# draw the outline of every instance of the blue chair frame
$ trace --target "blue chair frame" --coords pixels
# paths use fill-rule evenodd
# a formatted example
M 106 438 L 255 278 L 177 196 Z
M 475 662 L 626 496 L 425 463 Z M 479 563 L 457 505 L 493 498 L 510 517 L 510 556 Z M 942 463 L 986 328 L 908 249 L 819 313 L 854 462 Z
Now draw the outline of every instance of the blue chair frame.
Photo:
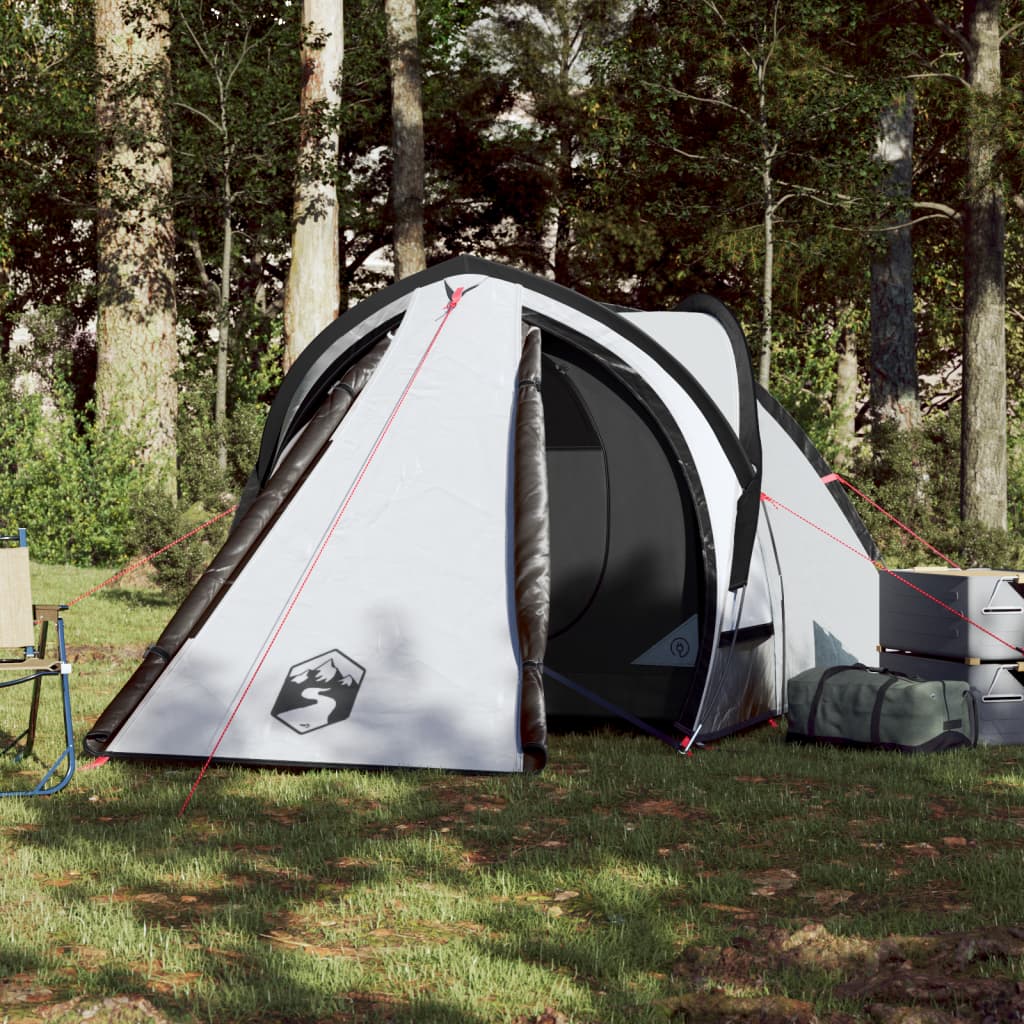
M 16 763 L 23 763 L 33 754 L 44 679 L 59 678 L 63 717 L 64 747 L 48 765 L 44 764 L 44 774 L 32 788 L 0 791 L 0 796 L 45 796 L 57 793 L 70 782 L 76 767 L 70 692 L 71 667 L 66 654 L 64 623 L 60 613 L 67 609 L 67 605 L 34 605 L 31 600 L 26 530 L 20 527 L 16 534 L 0 535 L 0 586 L 6 590 L 0 602 L 0 642 L 6 655 L 17 649 L 16 656 L 0 657 L 0 689 L 25 684 L 33 685 L 28 720 L 23 730 L 0 750 L 0 756 L 12 755 Z M 56 659 L 46 657 L 50 625 L 56 627 Z M 38 624 L 38 640 L 34 629 Z

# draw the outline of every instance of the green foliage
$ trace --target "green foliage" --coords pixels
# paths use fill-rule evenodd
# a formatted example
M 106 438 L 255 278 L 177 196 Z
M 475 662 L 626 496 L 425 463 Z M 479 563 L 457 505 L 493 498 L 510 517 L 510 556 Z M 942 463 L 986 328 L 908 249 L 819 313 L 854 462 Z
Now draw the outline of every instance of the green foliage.
M 4 453 L 0 468 L 0 508 L 4 509 L 5 530 L 21 526 L 28 529 L 33 556 L 40 560 L 80 565 L 121 563 L 130 553 L 130 532 L 135 509 L 146 482 L 143 470 L 136 466 L 137 446 L 115 429 L 100 430 L 87 415 L 75 410 L 71 389 L 58 377 L 47 392 L 30 390 L 39 384 L 30 374 L 15 375 L 8 363 L 0 371 L 0 449 Z
M 940 543 L 945 543 L 955 554 L 955 562 L 964 567 L 987 567 L 999 569 L 1017 570 L 1024 565 L 1024 538 L 1018 533 L 988 526 L 978 523 L 956 523 L 948 533 L 945 542 L 940 534 Z
M 501 34 L 496 54 L 492 32 L 502 4 L 490 5 L 478 0 L 418 0 L 419 34 L 423 73 L 423 97 L 427 175 L 425 221 L 428 258 L 431 262 L 464 252 L 506 260 L 532 271 L 546 270 L 545 227 L 557 183 L 549 148 L 540 142 L 545 126 L 524 120 L 516 111 L 531 101 L 514 71 L 524 42 L 522 33 Z M 353 258 L 380 233 L 388 240 L 390 211 L 378 201 L 367 202 L 366 189 L 375 185 L 375 174 L 390 175 L 390 132 L 385 49 L 378 40 L 383 32 L 379 0 L 364 0 L 358 4 L 360 44 L 351 56 L 369 71 L 366 59 L 373 56 L 372 75 L 356 80 L 343 101 L 342 148 L 343 185 L 354 235 Z M 376 147 L 383 147 L 378 168 L 364 156 Z M 376 187 L 387 191 L 387 178 L 376 178 Z M 346 83 L 350 65 L 346 50 Z
M 74 389 L 69 381 L 74 364 L 69 346 L 47 348 L 47 326 L 59 335 L 60 311 L 49 311 L 32 323 L 40 332 L 41 342 L 30 358 L 10 358 L 0 368 L 0 500 L 5 515 L 4 530 L 22 526 L 28 529 L 33 557 L 45 562 L 119 567 L 140 554 L 151 554 L 235 503 L 257 455 L 267 406 L 257 401 L 238 401 L 227 424 L 229 470 L 219 470 L 209 394 L 212 384 L 185 392 L 179 415 L 179 502 L 177 506 L 155 487 L 137 461 L 138 446 L 113 426 L 104 429 L 96 425 L 91 406 L 76 409 Z M 155 565 L 156 582 L 177 601 L 189 590 L 225 537 L 230 516 L 160 558 Z M 254 389 L 267 381 L 256 373 Z
M 558 219 L 562 278 L 596 298 L 659 309 L 696 290 L 720 295 L 758 338 L 763 259 L 764 155 L 771 152 L 777 206 L 772 389 L 829 459 L 835 456 L 835 310 L 851 307 L 867 315 L 865 285 L 872 226 L 886 217 L 873 150 L 878 113 L 913 74 L 917 108 L 914 197 L 932 205 L 915 212 L 914 240 L 918 355 L 926 410 L 956 402 L 955 363 L 961 338 L 962 258 L 958 212 L 964 195 L 967 95 L 952 79 L 963 72 L 962 59 L 917 7 L 794 0 L 759 5 L 705 0 L 532 0 L 528 3 L 419 0 L 428 158 L 427 227 L 431 261 L 466 250 L 549 273 L 554 222 Z M 287 267 L 298 133 L 300 5 L 269 0 L 165 0 L 171 16 L 171 91 L 167 98 L 174 168 L 178 311 L 183 337 L 180 439 L 181 517 L 163 526 L 175 536 L 195 508 L 213 515 L 239 489 L 254 459 L 265 408 L 280 382 L 280 304 Z M 132 546 L 123 537 L 139 495 L 128 442 L 93 431 L 89 410 L 96 352 L 80 330 L 94 312 L 95 190 L 93 8 L 92 0 L 6 0 L 0 11 L 0 351 L 18 324 L 32 327 L 35 367 L 45 379 L 72 380 L 59 397 L 22 398 L 6 380 L 0 400 L 9 466 L 0 487 L 9 514 L 68 508 L 61 487 L 89 496 L 75 515 L 106 524 L 77 524 L 74 561 L 116 560 Z M 341 110 L 319 114 L 339 120 L 343 306 L 386 282 L 370 258 L 389 243 L 390 120 L 383 15 L 379 0 L 348 0 Z M 968 559 L 1012 559 L 999 535 L 959 528 L 954 464 L 960 436 L 940 413 L 913 439 L 876 437 L 861 458 L 865 480 L 880 479 L 887 505 Z M 1019 45 L 1020 0 L 1005 5 L 1002 171 L 1012 197 L 1021 193 L 1024 51 Z M 1013 408 L 1024 386 L 1024 232 L 1018 207 L 1010 201 L 1007 246 L 1009 382 Z M 230 325 L 226 473 L 216 467 L 211 329 L 222 315 Z M 1010 531 L 1024 536 L 1024 433 L 1010 423 Z M 931 7 L 946 23 L 958 23 L 963 5 L 942 0 Z M 223 270 L 224 215 L 231 218 L 234 263 Z M 910 555 L 881 519 L 876 527 L 895 556 Z M 46 462 L 55 443 L 69 465 Z M 764 72 L 763 111 L 759 108 L 758 66 Z M 174 539 L 153 527 L 152 540 Z
M 974 523 L 962 523 L 959 518 L 959 468 L 960 418 L 958 410 L 926 417 L 920 429 L 902 432 L 890 423 L 877 426 L 869 449 L 862 453 L 852 470 L 854 479 L 863 483 L 861 487 L 877 504 L 902 521 L 937 550 L 961 566 L 1018 567 L 1024 564 L 1024 542 L 1020 533 L 986 528 Z M 877 510 L 859 503 L 857 508 L 879 546 L 884 561 L 892 568 L 944 563 L 942 559 Z M 1023 483 L 1019 474 L 1015 479 L 1018 496 Z
M 159 492 L 149 492 L 140 503 L 131 537 L 140 555 L 149 556 L 162 552 L 151 562 L 154 581 L 166 599 L 175 604 L 179 603 L 187 596 L 226 538 L 231 520 L 230 515 L 206 526 L 215 514 L 203 503 L 171 505 Z M 194 531 L 193 535 L 167 550 L 162 549 Z M 232 496 L 224 495 L 229 502 Z
M 136 551 L 149 556 L 233 506 L 256 461 L 267 406 L 256 401 L 236 401 L 225 427 L 229 467 L 223 471 L 218 464 L 219 432 L 212 415 L 213 380 L 209 376 L 192 383 L 183 393 L 179 408 L 178 431 L 178 505 L 171 504 L 158 493 L 148 493 L 137 506 L 131 538 Z M 189 592 L 225 540 L 232 518 L 227 516 L 156 558 L 152 564 L 154 582 L 168 599 L 179 603 Z
M 180 499 L 184 505 L 199 503 L 212 511 L 231 503 L 225 496 L 239 493 L 256 461 L 268 406 L 261 396 L 274 391 L 280 378 L 276 367 L 280 365 L 278 350 L 274 349 L 274 366 L 259 365 L 249 373 L 246 366 L 236 367 L 235 384 L 232 407 L 223 429 L 228 457 L 227 469 L 220 469 L 217 456 L 221 435 L 213 415 L 214 380 L 211 374 L 199 374 L 187 378 L 182 372 L 178 424 L 178 486 Z
M 958 464 L 950 459 L 950 452 L 958 451 L 960 426 L 958 413 L 928 416 L 919 430 L 902 432 L 889 423 L 877 425 L 870 446 L 860 453 L 852 468 L 853 478 L 874 501 L 938 547 L 939 536 L 947 536 L 957 519 L 959 506 Z M 882 514 L 869 507 L 858 505 L 858 510 L 879 546 L 884 561 L 893 567 L 941 562 Z
M 841 410 L 836 410 L 834 400 L 837 378 L 837 337 L 842 331 L 856 329 L 858 314 L 850 309 L 840 311 L 811 308 L 803 310 L 800 316 L 781 315 L 777 318 L 774 345 L 771 393 L 794 417 L 829 464 L 835 462 L 839 449 L 837 430 Z
M 1019 414 L 1010 416 L 1008 446 L 1008 526 L 1010 531 L 1020 537 L 1024 538 L 1024 425 Z
M 585 251 L 603 255 L 604 270 L 630 285 L 639 306 L 698 290 L 720 295 L 750 323 L 760 324 L 765 211 L 772 212 L 776 244 L 776 311 L 796 316 L 809 297 L 823 303 L 849 298 L 850 275 L 863 273 L 855 260 L 863 238 L 849 229 L 873 171 L 871 156 L 879 82 L 866 80 L 853 65 L 849 41 L 858 33 L 859 10 L 794 1 L 769 5 L 716 4 L 692 0 L 682 3 L 649 2 L 637 6 L 620 36 L 605 46 L 595 63 L 591 179 L 586 199 L 604 212 Z M 617 248 L 600 244 L 602 226 L 617 222 L 653 227 L 643 253 L 624 251 L 625 263 L 616 268 Z
M 271 350 L 287 260 L 299 133 L 298 113 L 301 67 L 298 54 L 300 5 L 283 6 L 274 0 L 233 0 L 213 6 L 193 0 L 173 0 L 171 6 L 171 65 L 170 124 L 175 180 L 175 223 L 178 240 L 178 314 L 195 339 L 208 339 L 213 327 L 229 339 L 227 396 L 221 396 L 229 410 L 235 396 L 237 382 Z M 184 359 L 189 379 L 211 371 L 217 357 L 217 345 L 198 342 L 190 345 Z
M 95 156 L 92 0 L 6 0 L 0 4 L 0 195 L 4 196 L 0 224 L 0 336 L 5 350 L 22 313 L 31 308 L 60 302 L 82 326 L 93 313 L 93 291 L 89 273 L 96 250 L 93 224 Z
M 501 119 L 494 128 L 509 144 L 530 143 L 530 149 L 521 153 L 521 169 L 532 170 L 532 194 L 544 200 L 528 211 L 533 223 L 523 222 L 523 243 L 532 238 L 535 246 L 534 261 L 538 268 L 553 272 L 557 282 L 591 291 L 594 274 L 573 250 L 594 229 L 585 222 L 587 205 L 584 198 L 591 185 L 595 153 L 592 138 L 595 104 L 601 95 L 595 88 L 593 67 L 603 48 L 620 36 L 629 6 L 621 0 L 532 0 L 528 3 L 505 2 L 489 4 L 488 13 L 474 35 L 493 70 L 501 70 L 513 89 L 515 103 L 530 116 Z M 582 251 L 597 256 L 586 245 Z

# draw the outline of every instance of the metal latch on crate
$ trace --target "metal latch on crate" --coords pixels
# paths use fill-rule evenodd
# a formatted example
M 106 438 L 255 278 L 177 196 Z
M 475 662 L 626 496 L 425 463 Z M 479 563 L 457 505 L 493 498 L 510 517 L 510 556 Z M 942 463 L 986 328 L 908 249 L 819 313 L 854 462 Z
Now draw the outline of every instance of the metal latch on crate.
M 1016 575 L 999 578 L 995 584 L 988 600 L 982 610 L 982 614 L 1019 614 L 1024 613 L 1024 598 L 1021 577 Z M 1014 599 L 1013 603 L 1001 603 L 999 599 L 1004 594 L 1007 586 L 1012 593 Z M 1006 596 L 1002 600 L 1006 602 Z

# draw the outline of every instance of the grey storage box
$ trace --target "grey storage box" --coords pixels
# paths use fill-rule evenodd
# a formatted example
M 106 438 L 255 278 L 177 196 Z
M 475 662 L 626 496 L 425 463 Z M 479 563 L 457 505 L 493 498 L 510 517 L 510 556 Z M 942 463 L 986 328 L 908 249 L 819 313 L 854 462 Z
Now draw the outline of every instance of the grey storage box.
M 880 665 L 888 670 L 928 679 L 964 680 L 968 683 L 975 698 L 978 726 L 977 742 L 982 745 L 1024 744 L 1024 662 L 986 663 L 937 659 L 884 650 L 880 655 Z
M 985 569 L 955 570 L 926 567 L 894 571 L 905 583 L 888 572 L 880 572 L 880 644 L 881 648 L 947 658 L 1005 662 L 1024 653 L 1024 577 L 1015 572 Z M 927 594 L 959 613 L 960 617 L 929 598 Z

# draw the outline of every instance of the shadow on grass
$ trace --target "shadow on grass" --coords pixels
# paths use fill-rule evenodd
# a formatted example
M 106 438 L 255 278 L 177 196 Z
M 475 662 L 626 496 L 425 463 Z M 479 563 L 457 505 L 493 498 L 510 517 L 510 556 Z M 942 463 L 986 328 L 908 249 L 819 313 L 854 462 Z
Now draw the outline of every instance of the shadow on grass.
M 699 946 L 692 970 L 751 983 L 776 960 L 739 957 L 730 943 L 737 934 L 756 952 L 811 920 L 864 939 L 914 927 L 923 933 L 950 926 L 951 900 L 966 921 L 996 905 L 1011 916 L 1019 902 L 1013 881 L 1020 845 L 1009 758 L 1002 753 L 923 759 L 794 750 L 771 738 L 684 760 L 642 740 L 581 738 L 541 776 L 465 776 L 432 772 L 284 772 L 218 768 L 208 773 L 184 817 L 177 815 L 199 769 L 116 764 L 78 778 L 65 795 L 25 806 L 25 824 L 0 830 L 2 841 L 41 895 L 21 896 L 9 872 L 6 911 L 15 899 L 38 900 L 51 939 L 12 929 L 8 950 L 19 970 L 61 997 L 142 994 L 172 1019 L 268 1022 L 440 1022 L 471 1024 L 530 1019 L 550 1005 L 573 1019 L 638 1024 L 663 1018 L 655 1003 L 691 983 L 677 971 L 684 948 Z M 826 992 L 834 968 L 783 950 L 793 992 Z M 993 772 L 1007 776 L 995 790 L 987 783 Z M 1008 821 L 992 821 L 992 811 L 1005 806 Z M 984 846 L 981 825 L 1001 847 Z M 72 979 L 65 948 L 79 967 Z
M 16 841 L 55 867 L 39 884 L 50 903 L 52 953 L 40 953 L 34 942 L 11 946 L 7 959 L 20 973 L 38 975 L 40 990 L 54 990 L 57 999 L 142 995 L 171 1019 L 311 1022 L 441 1022 L 479 1024 L 503 1018 L 503 978 L 524 965 L 537 974 L 534 1003 L 546 1005 L 546 977 L 551 971 L 602 973 L 594 955 L 543 941 L 520 942 L 499 912 L 473 916 L 441 933 L 430 921 L 404 918 L 399 909 L 402 881 L 457 890 L 467 883 L 456 839 L 446 839 L 446 862 L 432 858 L 412 823 L 433 828 L 423 820 L 425 775 L 406 775 L 386 807 L 341 781 L 335 798 L 328 782 L 304 805 L 288 806 L 246 791 L 246 772 L 211 772 L 184 818 L 176 817 L 195 773 L 128 769 L 122 793 L 91 799 L 79 787 L 62 799 L 34 803 L 35 827 L 16 832 Z M 443 951 L 449 942 L 490 964 L 484 980 L 476 982 Z M 266 790 L 268 773 L 247 773 L 256 791 Z M 491 1001 L 497 1009 L 486 1016 L 468 1007 Z M 79 965 L 73 977 L 67 977 L 67 950 Z M 434 943 L 441 949 L 437 957 L 423 951 Z M 576 856 L 563 854 L 567 869 Z M 535 864 L 518 872 L 529 877 Z
M 130 608 L 164 608 L 170 610 L 176 609 L 178 602 L 164 594 L 159 590 L 144 590 L 133 588 L 108 588 L 96 595 L 103 600 Z
M 783 964 L 792 994 L 826 992 L 847 963 L 821 963 L 828 937 L 814 938 L 815 959 L 785 948 L 788 931 L 816 921 L 854 940 L 915 928 L 921 934 L 977 921 L 998 908 L 1001 921 L 1019 920 L 1020 803 L 1011 751 L 975 751 L 926 759 L 792 748 L 768 734 L 684 760 L 647 741 L 598 736 L 574 739 L 541 776 L 464 776 L 431 772 L 286 772 L 213 769 L 183 817 L 177 815 L 199 769 L 120 764 L 79 776 L 63 796 L 25 804 L 23 819 L 0 833 L 11 860 L 0 914 L 28 905 L 22 937 L 11 923 L 5 954 L 31 991 L 53 990 L 57 999 L 142 994 L 171 1019 L 342 1024 L 385 1021 L 472 1024 L 530 1019 L 550 1005 L 573 1019 L 638 1024 L 664 1018 L 654 1003 L 707 976 L 746 985 Z M 692 942 L 693 963 L 679 959 Z
M 669 968 L 678 947 L 678 923 L 664 909 L 661 891 L 637 878 L 656 857 L 655 844 L 686 826 L 669 816 L 644 840 L 616 823 L 599 837 L 592 834 L 595 793 L 555 777 L 481 777 L 422 772 L 326 772 L 306 774 L 216 768 L 207 775 L 183 818 L 177 814 L 199 769 L 119 765 L 80 778 L 65 798 L 36 803 L 38 828 L 16 833 L 15 842 L 36 852 L 52 874 L 41 882 L 54 906 L 54 941 L 76 949 L 84 968 L 66 991 L 96 998 L 140 993 L 170 1017 L 229 1021 L 472 1023 L 531 1018 L 549 1004 L 608 1023 L 652 1020 L 650 975 Z M 48 986 L 56 988 L 62 963 L 57 955 L 41 956 L 37 971 Z

